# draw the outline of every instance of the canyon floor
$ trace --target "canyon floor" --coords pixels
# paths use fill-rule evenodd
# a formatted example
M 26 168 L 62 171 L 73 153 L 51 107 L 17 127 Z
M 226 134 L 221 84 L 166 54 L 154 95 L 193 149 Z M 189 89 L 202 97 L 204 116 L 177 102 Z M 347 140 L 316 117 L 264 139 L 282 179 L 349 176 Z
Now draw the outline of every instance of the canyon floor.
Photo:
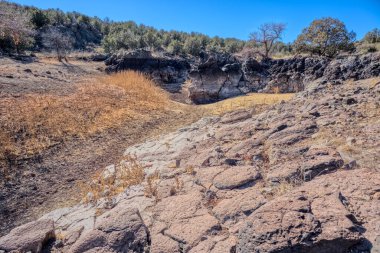
M 16 154 L 4 149 L 0 195 L 1 209 L 1 233 L 6 234 L 14 227 L 32 221 L 12 231 L 0 239 L 0 250 L 40 251 L 45 252 L 297 252 L 380 252 L 380 77 L 356 81 L 332 82 L 315 80 L 303 91 L 296 94 L 251 94 L 207 105 L 186 105 L 173 101 L 164 93 L 155 97 L 163 104 L 141 111 L 136 109 L 131 117 L 106 118 L 107 122 L 119 122 L 106 128 L 61 140 L 56 144 L 28 152 L 23 150 Z M 27 63 L 4 58 L 0 67 L 1 99 L 4 104 L 36 96 L 51 94 L 56 101 L 103 79 L 102 63 L 71 61 L 69 65 L 45 60 Z M 106 105 L 112 109 L 127 106 L 108 99 Z M 2 111 L 2 127 L 7 126 L 4 121 L 9 111 Z M 28 136 L 22 136 L 24 142 Z

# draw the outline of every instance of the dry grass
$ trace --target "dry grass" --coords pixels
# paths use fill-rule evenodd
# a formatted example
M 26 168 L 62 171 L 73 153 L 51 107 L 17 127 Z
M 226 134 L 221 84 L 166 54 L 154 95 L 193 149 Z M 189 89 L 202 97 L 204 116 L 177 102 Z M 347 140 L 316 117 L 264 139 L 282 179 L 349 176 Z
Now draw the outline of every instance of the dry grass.
M 211 104 L 203 105 L 199 108 L 204 111 L 205 114 L 219 115 L 236 110 L 241 109 L 247 109 L 254 108 L 261 105 L 270 105 L 289 100 L 294 96 L 294 93 L 278 94 L 255 93 L 251 93 L 246 95 L 228 99 Z
M 82 183 L 79 183 L 79 187 L 84 195 L 83 201 L 87 203 L 89 202 L 93 202 L 101 198 L 109 198 L 118 194 L 124 191 L 128 187 L 142 183 L 145 177 L 144 167 L 137 161 L 135 157 L 131 156 L 125 156 L 115 167 L 115 177 L 111 180 L 104 177 L 104 171 L 99 172 L 94 175 L 92 179 L 91 183 L 86 182 Z
M 380 43 L 369 43 L 361 42 L 363 43 L 359 43 L 355 46 L 357 47 L 356 52 L 362 54 L 363 54 L 370 52 L 374 52 L 370 50 L 376 50 L 376 52 L 379 52 L 380 50 Z
M 160 178 L 160 174 L 156 170 L 155 172 L 147 176 L 147 184 L 145 187 L 144 192 L 145 196 L 152 198 L 153 197 L 157 197 L 158 193 L 157 191 Z
M 16 97 L 10 96 L 0 98 L 0 153 L 0 166 L 5 176 L 9 174 L 7 170 L 19 160 L 34 158 L 50 148 L 70 140 L 87 139 L 98 136 L 111 129 L 137 128 L 149 133 L 144 134 L 152 136 L 173 130 L 182 125 L 190 124 L 203 116 L 220 115 L 238 109 L 259 107 L 257 105 L 268 105 L 290 99 L 294 94 L 252 94 L 233 98 L 207 105 L 186 105 L 171 101 L 167 93 L 155 85 L 152 81 L 142 74 L 131 71 L 124 72 L 83 81 L 76 90 L 67 95 L 51 95 L 27 94 Z M 163 123 L 155 124 L 150 123 L 158 121 Z
M 195 120 L 203 115 L 218 115 L 238 109 L 254 107 L 256 105 L 271 104 L 290 99 L 294 94 L 252 94 L 229 99 L 212 104 L 199 106 L 186 106 L 170 101 L 168 95 L 142 74 L 130 71 L 96 79 L 91 83 L 87 83 L 80 85 L 77 91 L 67 96 L 51 95 L 25 95 L 18 97 L 6 97 L 0 99 L 1 106 L 0 123 L 1 130 L 0 135 L 0 160 L 7 161 L 32 157 L 44 150 L 71 138 L 85 138 L 111 128 L 117 128 L 127 121 L 145 120 L 171 110 L 176 109 L 187 114 Z
M 26 95 L 18 97 L 11 97 L 1 98 L 0 125 L 1 129 L 0 136 L 0 161 L 8 161 L 31 157 L 48 148 L 71 138 L 85 138 L 108 129 L 119 127 L 123 122 L 147 118 L 166 111 L 170 101 L 166 93 L 154 85 L 154 83 L 143 75 L 132 71 L 127 71 L 98 79 L 92 83 L 87 83 L 80 86 L 77 91 L 68 96 L 48 95 Z

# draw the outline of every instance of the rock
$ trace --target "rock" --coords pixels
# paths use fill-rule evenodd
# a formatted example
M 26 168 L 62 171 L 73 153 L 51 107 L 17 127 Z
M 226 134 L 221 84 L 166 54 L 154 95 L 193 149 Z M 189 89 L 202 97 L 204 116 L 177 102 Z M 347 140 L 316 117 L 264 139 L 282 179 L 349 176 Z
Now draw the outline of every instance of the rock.
M 137 253 L 144 247 L 151 252 L 187 252 L 191 253 L 242 252 L 368 252 L 375 250 L 379 242 L 380 206 L 379 150 L 380 134 L 379 112 L 377 106 L 380 89 L 367 85 L 378 81 L 366 80 L 334 85 L 320 80 L 287 102 L 268 107 L 263 113 L 256 114 L 249 110 L 241 110 L 218 117 L 208 117 L 174 132 L 154 138 L 128 148 L 126 155 L 135 154 L 137 159 L 144 167 L 147 175 L 157 175 L 152 182 L 147 182 L 125 189 L 120 195 L 95 201 L 88 205 L 84 204 L 57 210 L 43 217 L 54 220 L 55 231 L 62 244 L 53 244 L 57 251 L 70 252 L 70 247 L 75 252 L 122 252 L 127 242 Z M 289 71 L 289 74 L 276 76 L 280 81 L 292 77 L 292 69 L 302 69 L 311 75 L 320 76 L 313 70 L 322 71 L 323 67 L 317 61 L 293 59 L 294 66 L 286 61 L 275 61 L 278 71 Z M 221 64 L 222 71 L 235 71 L 237 66 L 232 63 Z M 216 59 L 202 62 L 201 68 L 211 68 Z M 257 70 L 252 70 L 252 74 L 269 69 L 271 62 Z M 347 105 L 345 98 L 355 98 L 357 104 Z
M 95 54 L 91 56 L 90 59 L 90 60 L 98 62 L 101 61 L 106 61 L 104 60 L 108 59 L 109 55 L 107 54 Z
M 180 243 L 174 240 L 167 236 L 161 234 L 157 234 L 152 238 L 152 242 L 150 250 L 150 253 L 180 253 L 181 251 Z
M 303 174 L 303 178 L 306 182 L 310 180 L 316 176 L 333 170 L 339 169 L 344 163 L 343 159 L 340 157 L 339 153 L 333 150 L 325 148 L 313 148 L 308 150 L 305 154 L 305 158 L 306 162 L 302 165 L 301 170 Z
M 68 234 L 67 237 L 71 237 L 72 241 L 75 237 L 77 239 L 82 232 L 94 229 L 94 225 L 96 218 L 96 209 L 90 205 L 78 205 L 71 207 L 67 208 L 57 209 L 49 213 L 44 215 L 41 219 L 50 219 L 54 221 L 55 227 L 57 234 Z M 71 235 L 75 235 L 80 234 L 77 236 L 72 237 Z
M 370 189 L 379 187 L 380 182 L 378 176 L 374 177 L 370 170 L 354 172 L 356 171 L 346 172 L 342 171 L 333 175 L 326 175 L 318 179 L 305 184 L 301 187 L 294 190 L 263 205 L 248 217 L 239 231 L 237 252 L 339 252 L 347 252 L 366 243 L 364 237 L 373 239 L 373 233 L 377 233 L 375 228 L 364 230 L 359 220 L 367 222 L 376 222 L 374 209 L 367 210 L 372 214 L 360 212 L 367 206 L 372 205 L 380 207 L 379 200 L 357 200 L 355 196 L 360 196 Z
M 228 253 L 235 252 L 236 239 L 232 236 L 228 237 L 228 235 L 224 234 L 220 234 L 222 235 L 211 236 L 206 239 L 202 241 L 195 247 L 190 250 L 189 253 L 201 253 L 205 252 L 214 253 Z
M 244 110 L 240 110 L 236 111 L 223 115 L 220 121 L 222 123 L 228 124 L 230 123 L 234 123 L 240 121 L 242 121 L 250 118 L 252 115 L 251 113 Z
M 179 242 L 182 242 L 185 246 L 185 250 L 187 248 L 191 248 L 201 241 L 205 237 L 209 234 L 213 234 L 213 231 L 217 231 L 221 229 L 217 219 L 207 213 L 206 215 L 195 217 L 175 223 L 165 230 L 164 234 L 174 239 Z
M 231 236 L 225 240 L 217 242 L 210 252 L 211 253 L 229 253 L 236 252 L 236 239 L 232 236 Z
M 243 74 L 241 70 L 240 62 L 232 56 L 227 54 L 209 53 L 202 53 L 201 56 L 199 65 L 192 70 L 189 75 L 191 82 L 188 88 L 190 99 L 196 103 L 207 103 L 238 95 L 243 94 L 241 90 L 239 90 L 238 86 Z
M 313 81 L 322 78 L 325 82 L 338 83 L 351 78 L 358 80 L 366 78 L 380 76 L 380 53 L 343 57 L 333 60 L 322 57 L 305 57 L 297 56 L 287 59 L 281 59 L 265 60 L 261 62 L 251 58 L 247 59 L 240 59 L 229 54 L 206 52 L 202 52 L 198 58 L 182 58 L 169 55 L 156 55 L 146 50 L 136 50 L 131 52 L 120 52 L 109 57 L 105 62 L 107 66 L 106 71 L 112 72 L 130 69 L 141 71 L 150 75 L 156 82 L 169 91 L 175 93 L 181 92 L 188 93 L 192 103 L 207 103 L 252 92 L 279 92 L 284 93 L 299 92 L 312 87 Z M 346 104 L 355 104 L 355 99 L 350 98 L 346 100 Z M 189 85 L 184 85 L 185 80 L 190 80 Z
M 70 248 L 70 252 L 74 253 L 85 252 L 132 252 L 141 253 L 145 252 L 149 244 L 149 237 L 147 228 L 143 222 L 139 212 L 137 209 L 131 209 L 118 207 L 102 215 L 97 220 L 94 229 L 89 231 L 85 234 Z
M 260 177 L 260 172 L 259 174 L 258 169 L 252 166 L 236 166 L 238 167 L 233 167 L 229 168 L 216 176 L 213 181 L 214 186 L 219 189 L 231 189 L 239 187 L 249 183 L 252 182 Z
M 178 220 L 183 220 L 189 217 L 199 216 L 207 214 L 207 209 L 200 208 L 202 200 L 202 196 L 200 192 L 196 191 L 192 191 L 184 195 L 180 195 L 172 196 L 165 198 L 156 205 L 154 209 L 155 214 L 157 219 L 163 222 L 169 223 L 174 222 Z
M 212 210 L 213 214 L 223 223 L 229 222 L 230 223 L 236 223 L 241 220 L 242 220 L 259 208 L 261 206 L 266 203 L 266 198 L 262 195 L 260 190 L 254 187 L 252 187 L 247 189 L 236 191 L 232 193 L 228 192 L 228 198 L 222 199 L 218 202 Z
M 206 188 L 206 189 L 210 189 L 210 188 L 213 184 L 213 180 L 218 174 L 222 173 L 225 169 L 225 168 L 217 166 L 213 167 L 208 167 L 197 169 L 196 172 L 195 182 L 200 185 Z
M 11 251 L 15 251 L 28 252 L 28 251 L 35 252 L 41 252 L 49 240 L 55 238 L 54 229 L 54 224 L 53 220 L 48 219 L 44 219 L 25 224 L 12 230 L 9 234 L 1 238 L 0 239 L 0 250 L 4 250 L 7 252 Z

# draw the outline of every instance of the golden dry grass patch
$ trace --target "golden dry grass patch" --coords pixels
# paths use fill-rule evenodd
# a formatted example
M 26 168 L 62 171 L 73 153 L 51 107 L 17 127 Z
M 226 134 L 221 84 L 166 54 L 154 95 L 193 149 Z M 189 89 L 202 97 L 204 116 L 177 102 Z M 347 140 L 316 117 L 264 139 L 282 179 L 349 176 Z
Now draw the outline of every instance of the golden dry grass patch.
M 65 96 L 32 94 L 15 97 L 10 96 L 0 99 L 0 125 L 1 129 L 0 136 L 0 160 L 10 160 L 32 156 L 69 138 L 84 138 L 111 128 L 117 128 L 127 121 L 138 121 L 162 114 L 169 110 L 170 103 L 168 95 L 142 74 L 131 71 L 125 72 L 99 78 L 96 80 L 92 79 L 92 83 L 87 83 L 80 85 L 77 91 Z
M 204 111 L 205 114 L 219 115 L 236 110 L 243 109 L 247 109 L 254 108 L 257 106 L 267 105 L 271 105 L 279 103 L 282 101 L 287 101 L 294 97 L 294 93 L 273 94 L 263 93 L 251 93 L 246 95 L 245 95 L 227 99 L 214 103 L 200 106 L 200 109 Z

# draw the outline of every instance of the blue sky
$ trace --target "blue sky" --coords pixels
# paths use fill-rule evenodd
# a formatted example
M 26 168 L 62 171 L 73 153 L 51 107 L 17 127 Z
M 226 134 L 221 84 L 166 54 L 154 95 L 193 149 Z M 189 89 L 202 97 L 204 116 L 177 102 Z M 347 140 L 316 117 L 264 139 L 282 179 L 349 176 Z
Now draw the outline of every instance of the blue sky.
M 130 20 L 160 29 L 201 32 L 211 36 L 232 37 L 243 39 L 247 39 L 250 32 L 254 31 L 261 23 L 270 22 L 282 22 L 287 24 L 287 29 L 283 38 L 285 42 L 292 42 L 302 30 L 306 26 L 314 19 L 329 16 L 338 18 L 344 22 L 349 30 L 356 31 L 358 40 L 362 38 L 366 32 L 376 27 L 380 27 L 380 0 L 265 0 L 260 1 L 252 0 L 135 0 L 18 0 L 12 2 L 44 8 L 57 8 L 67 11 L 77 11 L 91 16 L 106 17 L 116 21 L 125 21 Z

